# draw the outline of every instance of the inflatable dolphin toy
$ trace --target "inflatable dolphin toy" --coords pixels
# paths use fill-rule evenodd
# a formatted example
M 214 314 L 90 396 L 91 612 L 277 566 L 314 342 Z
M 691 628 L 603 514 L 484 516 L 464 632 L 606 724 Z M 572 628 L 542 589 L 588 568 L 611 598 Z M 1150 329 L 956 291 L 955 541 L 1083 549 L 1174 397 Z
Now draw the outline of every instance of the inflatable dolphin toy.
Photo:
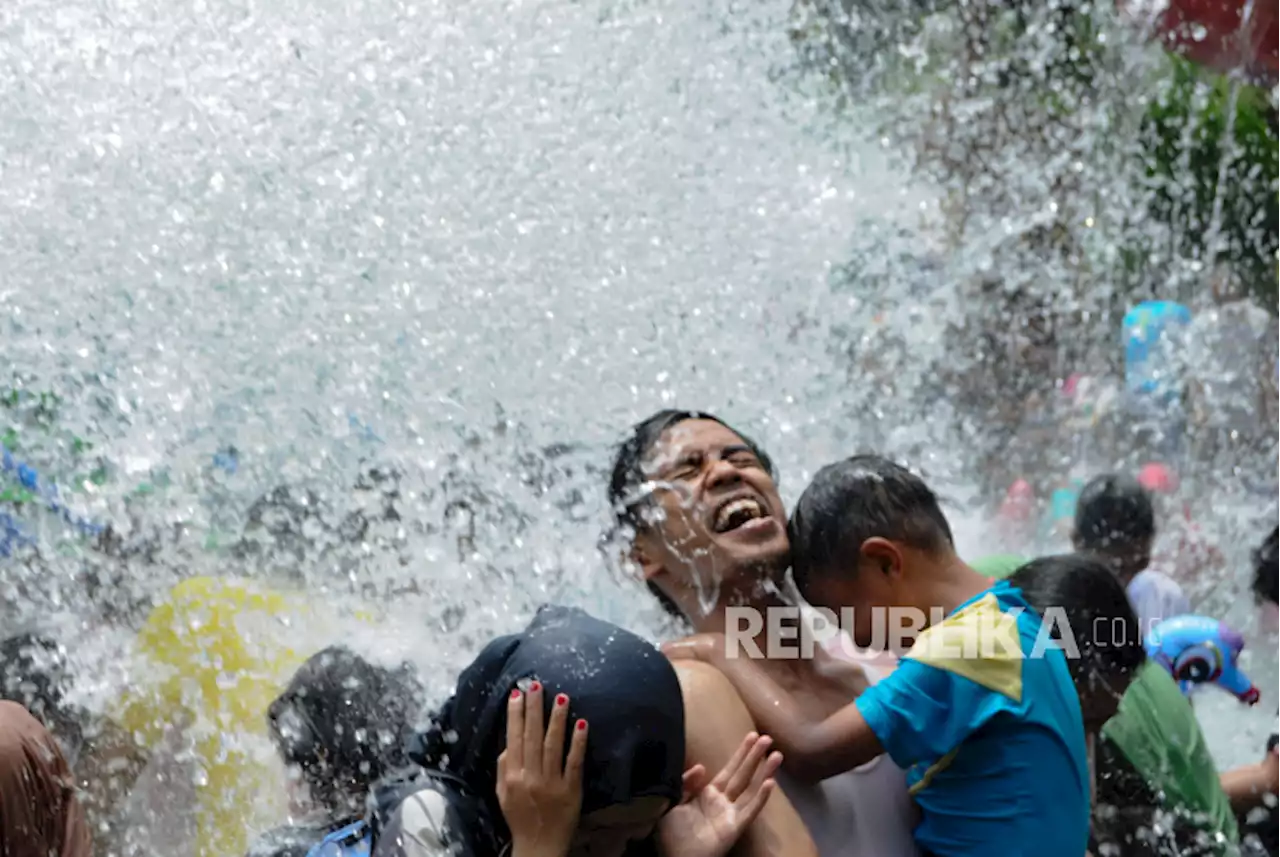
M 1225 624 L 1209 617 L 1186 615 L 1165 620 L 1153 627 L 1146 638 L 1145 645 L 1148 656 L 1167 669 L 1185 694 L 1189 694 L 1199 684 L 1216 684 L 1249 705 L 1257 704 L 1261 692 L 1237 666 L 1238 657 L 1244 645 L 1243 637 Z

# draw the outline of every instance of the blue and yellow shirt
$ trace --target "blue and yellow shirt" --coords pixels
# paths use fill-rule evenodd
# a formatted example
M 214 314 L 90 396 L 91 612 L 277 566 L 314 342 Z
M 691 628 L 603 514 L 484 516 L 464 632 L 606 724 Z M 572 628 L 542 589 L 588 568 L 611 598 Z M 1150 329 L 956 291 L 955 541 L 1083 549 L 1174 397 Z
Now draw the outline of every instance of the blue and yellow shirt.
M 1041 621 L 1015 588 L 1001 581 L 922 633 L 895 672 L 859 696 L 856 705 L 890 758 L 908 772 L 908 783 L 923 815 L 915 837 L 922 852 L 935 855 L 1078 857 L 1086 852 L 1090 826 L 1090 776 L 1079 701 L 1062 651 L 1040 634 Z

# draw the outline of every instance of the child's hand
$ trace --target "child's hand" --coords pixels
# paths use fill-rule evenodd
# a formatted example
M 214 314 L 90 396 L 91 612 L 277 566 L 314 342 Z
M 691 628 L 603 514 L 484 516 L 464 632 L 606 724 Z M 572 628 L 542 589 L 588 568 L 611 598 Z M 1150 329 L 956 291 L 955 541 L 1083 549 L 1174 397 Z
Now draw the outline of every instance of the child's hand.
M 727 644 L 724 635 L 719 633 L 701 633 L 690 636 L 678 641 L 669 642 L 662 645 L 662 651 L 670 660 L 697 660 L 709 663 L 714 663 L 723 656 Z
M 544 733 L 542 687 L 535 682 L 526 695 L 514 689 L 509 700 L 506 747 L 498 760 L 497 797 L 512 836 L 513 857 L 565 857 L 577 831 L 582 799 L 582 770 L 587 738 L 586 722 L 580 719 L 574 728 L 567 760 L 563 754 L 568 709 L 568 697 L 560 693 L 556 698 L 548 724 Z
M 760 813 L 776 785 L 773 776 L 783 761 L 780 753 L 769 753 L 772 739 L 749 733 L 731 759 L 715 778 L 708 783 L 705 769 L 699 764 L 684 773 L 684 799 L 659 822 L 657 833 L 663 854 L 684 857 L 724 857 Z

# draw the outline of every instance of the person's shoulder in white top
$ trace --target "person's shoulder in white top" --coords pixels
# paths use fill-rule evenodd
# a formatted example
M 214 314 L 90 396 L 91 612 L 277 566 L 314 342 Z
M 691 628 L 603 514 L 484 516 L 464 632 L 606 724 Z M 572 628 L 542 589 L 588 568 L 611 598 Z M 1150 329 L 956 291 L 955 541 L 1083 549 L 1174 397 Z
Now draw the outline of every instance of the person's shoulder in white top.
M 1144 633 L 1149 632 L 1154 625 L 1163 620 L 1192 613 L 1191 604 L 1181 587 L 1173 578 L 1163 572 L 1149 568 L 1136 574 L 1127 587 L 1127 593 Z

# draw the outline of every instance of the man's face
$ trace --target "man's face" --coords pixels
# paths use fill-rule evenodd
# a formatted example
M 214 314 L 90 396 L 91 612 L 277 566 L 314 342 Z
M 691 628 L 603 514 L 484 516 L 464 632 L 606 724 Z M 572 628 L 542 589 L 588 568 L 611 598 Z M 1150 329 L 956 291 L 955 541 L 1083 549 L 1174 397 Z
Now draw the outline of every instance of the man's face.
M 785 568 L 788 551 L 785 510 L 775 484 L 756 455 L 735 432 L 711 420 L 686 420 L 667 430 L 642 463 L 653 505 L 642 512 L 648 522 L 635 539 L 646 578 L 654 582 L 668 576 L 670 585 L 697 588 L 704 600 L 721 585 L 736 583 L 744 572 L 757 576 L 773 574 Z

